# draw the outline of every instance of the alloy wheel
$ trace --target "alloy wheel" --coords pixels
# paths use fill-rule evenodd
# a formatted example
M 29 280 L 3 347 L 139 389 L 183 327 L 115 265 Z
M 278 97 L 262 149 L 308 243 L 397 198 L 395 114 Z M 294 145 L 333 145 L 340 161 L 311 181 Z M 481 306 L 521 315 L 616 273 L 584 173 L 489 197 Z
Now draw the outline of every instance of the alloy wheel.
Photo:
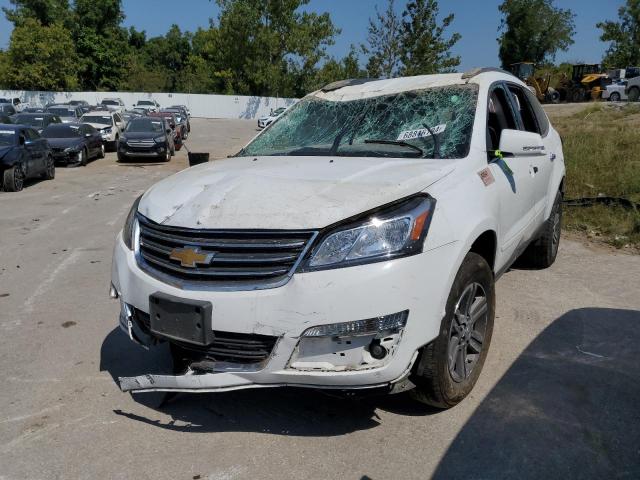
M 487 325 L 488 305 L 486 292 L 480 283 L 475 282 L 468 285 L 463 291 L 456 304 L 449 334 L 448 351 L 448 370 L 454 382 L 462 382 L 471 375 L 481 355 Z
M 48 157 L 47 160 L 47 177 L 52 180 L 55 176 L 55 163 L 52 157 Z

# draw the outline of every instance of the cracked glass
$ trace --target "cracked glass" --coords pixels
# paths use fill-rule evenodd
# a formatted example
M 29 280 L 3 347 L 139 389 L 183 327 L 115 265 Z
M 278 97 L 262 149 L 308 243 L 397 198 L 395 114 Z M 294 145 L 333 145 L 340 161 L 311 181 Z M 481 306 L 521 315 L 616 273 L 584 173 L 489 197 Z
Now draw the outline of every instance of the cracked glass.
M 296 156 L 331 155 L 342 156 L 408 158 L 436 158 L 449 159 L 465 157 L 468 153 L 472 133 L 479 86 L 471 84 L 428 88 L 348 101 L 332 101 L 313 96 L 302 99 L 241 151 L 237 156 L 264 156 L 287 155 Z

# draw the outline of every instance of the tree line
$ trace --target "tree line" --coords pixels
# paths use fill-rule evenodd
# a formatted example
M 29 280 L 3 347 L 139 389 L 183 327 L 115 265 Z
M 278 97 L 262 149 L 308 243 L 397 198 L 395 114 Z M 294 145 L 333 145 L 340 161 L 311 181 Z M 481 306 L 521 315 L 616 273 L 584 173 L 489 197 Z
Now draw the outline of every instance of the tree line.
M 388 0 L 383 10 L 374 9 L 365 43 L 353 46 L 343 58 L 332 57 L 326 52 L 340 33 L 328 13 L 313 13 L 303 9 L 311 0 L 215 0 L 220 12 L 207 26 L 190 33 L 173 24 L 165 35 L 148 38 L 146 31 L 123 27 L 124 15 L 121 0 L 10 0 L 10 7 L 2 8 L 6 18 L 14 25 L 8 48 L 0 53 L 0 88 L 35 90 L 104 90 L 209 93 L 299 97 L 337 79 L 364 77 L 384 78 L 455 71 L 462 59 L 451 52 L 462 36 L 452 30 L 455 18 L 452 13 L 440 15 L 438 0 L 409 0 L 400 11 L 395 0 Z M 503 68 L 521 60 L 544 65 L 552 64 L 558 51 L 566 51 L 572 45 L 575 32 L 575 15 L 571 10 L 557 8 L 551 0 L 504 0 L 499 7 L 498 46 Z M 640 64 L 640 0 L 628 0 L 618 13 L 619 21 L 598 22 L 602 41 L 610 43 L 602 64 L 621 67 Z

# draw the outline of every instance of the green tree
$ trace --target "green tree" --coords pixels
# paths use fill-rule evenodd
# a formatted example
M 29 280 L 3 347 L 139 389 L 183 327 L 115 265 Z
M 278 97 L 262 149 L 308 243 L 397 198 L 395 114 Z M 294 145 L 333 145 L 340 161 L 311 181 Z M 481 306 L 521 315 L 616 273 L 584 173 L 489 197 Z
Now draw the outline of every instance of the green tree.
M 508 69 L 512 63 L 527 61 L 542 64 L 552 62 L 558 51 L 566 51 L 574 42 L 572 38 L 575 32 L 575 14 L 569 9 L 563 9 L 555 7 L 552 0 L 505 0 L 498 8 L 502 16 L 499 28 L 500 35 L 498 41 L 500 46 L 499 55 L 503 68 Z
M 11 35 L 9 48 L 3 56 L 4 68 L 0 70 L 0 84 L 11 89 L 42 90 L 73 90 L 77 88 L 78 61 L 76 55 L 72 38 L 68 31 L 58 23 L 43 27 L 36 19 L 26 18 L 15 27 Z
M 72 28 L 72 33 L 76 46 L 76 50 L 81 61 L 80 80 L 82 88 L 92 90 L 116 90 L 127 81 L 126 76 L 129 66 L 122 60 L 130 55 L 129 34 L 120 24 L 124 18 L 121 6 L 121 0 L 74 0 L 74 20 Z
M 603 64 L 607 67 L 611 68 L 615 67 L 624 68 L 628 66 L 635 66 L 640 65 L 640 0 L 627 0 L 626 5 L 621 6 L 618 10 L 619 22 L 609 21 L 601 22 L 596 25 L 602 32 L 600 39 L 604 42 L 611 42 L 607 50 L 603 59 Z
M 230 71 L 232 75 L 231 83 L 235 92 L 243 94 L 266 95 L 301 95 L 305 93 L 300 86 L 308 84 L 315 75 L 318 63 L 326 57 L 326 47 L 332 44 L 334 36 L 340 31 L 334 27 L 328 14 L 320 14 L 298 11 L 310 0 L 284 0 L 274 1 L 252 0 L 217 0 L 221 10 L 218 20 L 219 35 L 217 41 L 220 53 L 217 64 L 222 69 Z
M 14 6 L 11 8 L 3 7 L 2 9 L 5 14 L 6 18 L 17 26 L 24 23 L 26 19 L 34 19 L 44 26 L 49 26 L 55 23 L 63 23 L 69 14 L 69 4 L 68 0 L 10 0 L 10 4 Z
M 331 58 L 322 65 L 317 71 L 312 83 L 305 87 L 307 91 L 314 91 L 334 81 L 353 78 L 364 78 L 368 75 L 367 71 L 360 68 L 358 60 L 358 54 L 354 46 L 352 46 L 348 55 L 340 60 Z
M 361 49 L 364 54 L 368 56 L 367 66 L 368 76 L 376 78 L 389 78 L 396 77 L 400 71 L 401 41 L 401 17 L 396 13 L 395 0 L 389 0 L 386 8 L 384 12 L 379 12 L 376 5 L 375 10 L 376 15 L 375 19 L 371 18 L 369 20 L 367 43 L 362 45 Z
M 460 57 L 451 55 L 451 49 L 461 38 L 460 33 L 453 33 L 447 39 L 444 33 L 454 20 L 454 14 L 450 14 L 443 18 L 441 22 L 438 21 L 439 6 L 437 0 L 413 0 L 408 3 L 403 14 L 400 37 L 401 41 L 401 59 L 402 65 L 401 74 L 406 75 L 416 75 L 449 72 L 460 64 Z
M 149 39 L 142 49 L 148 61 L 149 67 L 156 70 L 163 69 L 166 73 L 168 79 L 167 90 L 175 91 L 179 82 L 180 77 L 191 52 L 191 35 L 187 31 L 183 34 L 178 26 L 173 24 L 166 35 Z

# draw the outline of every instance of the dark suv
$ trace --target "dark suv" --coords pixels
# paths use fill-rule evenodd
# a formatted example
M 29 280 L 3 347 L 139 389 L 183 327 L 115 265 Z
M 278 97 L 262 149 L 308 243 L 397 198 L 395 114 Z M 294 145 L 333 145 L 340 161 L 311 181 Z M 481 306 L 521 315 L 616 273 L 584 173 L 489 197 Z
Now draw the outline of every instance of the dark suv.
M 125 161 L 130 158 L 142 157 L 143 158 L 155 158 L 169 162 L 175 150 L 173 131 L 164 118 L 156 117 L 141 117 L 131 119 L 119 140 L 118 147 L 118 161 Z

